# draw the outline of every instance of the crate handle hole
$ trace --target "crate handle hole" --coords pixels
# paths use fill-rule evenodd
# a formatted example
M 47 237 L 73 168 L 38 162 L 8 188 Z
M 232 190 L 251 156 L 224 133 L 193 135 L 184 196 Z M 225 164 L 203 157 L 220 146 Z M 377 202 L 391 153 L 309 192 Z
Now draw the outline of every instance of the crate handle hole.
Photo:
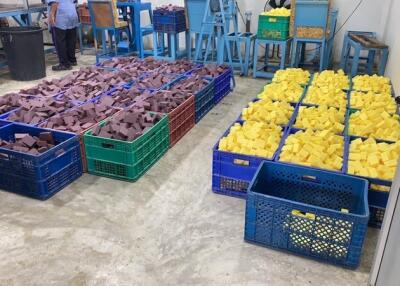
M 109 149 L 114 149 L 114 145 L 109 143 L 102 143 L 102 147 Z
M 306 181 L 310 181 L 316 183 L 320 183 L 317 177 L 315 176 L 307 175 L 303 175 L 302 178 L 302 180 Z
M 248 166 L 250 165 L 250 162 L 248 160 L 234 159 L 233 163 L 237 165 Z
M 0 153 L 0 158 L 6 160 L 10 160 L 9 155 L 8 154 Z

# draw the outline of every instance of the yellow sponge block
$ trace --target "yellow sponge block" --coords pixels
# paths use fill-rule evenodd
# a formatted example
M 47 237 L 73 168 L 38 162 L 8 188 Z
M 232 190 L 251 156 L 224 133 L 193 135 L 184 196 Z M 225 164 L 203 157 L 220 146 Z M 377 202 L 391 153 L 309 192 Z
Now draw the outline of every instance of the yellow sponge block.
M 351 174 L 386 180 L 392 180 L 395 174 L 395 170 L 397 165 L 397 161 L 400 155 L 400 143 L 383 143 L 385 142 L 377 143 L 375 140 L 371 138 L 364 140 L 359 138 L 351 141 L 349 153 L 348 173 Z M 374 187 L 374 189 L 381 190 L 381 187 Z M 382 188 L 382 190 L 387 190 L 387 188 Z
M 332 88 L 325 86 L 321 87 L 315 86 L 310 86 L 304 99 L 304 103 L 320 105 L 326 105 L 332 107 L 342 108 L 346 108 L 347 102 L 347 97 L 346 92 L 339 88 Z
M 395 113 L 397 108 L 395 100 L 389 93 L 375 93 L 370 91 L 367 93 L 363 92 L 359 92 L 353 91 L 350 97 L 350 107 L 358 109 L 374 109 L 383 108 L 386 112 L 391 113 Z
M 307 166 L 315 167 L 323 169 L 334 170 L 338 171 L 342 169 L 343 162 L 344 140 L 343 136 L 336 135 L 328 131 L 312 131 L 310 128 L 305 131 L 299 131 L 288 136 L 282 149 L 279 160 L 281 161 L 294 163 Z
M 338 134 L 343 132 L 344 128 L 344 122 L 346 109 L 337 109 L 333 107 L 320 106 L 318 107 L 308 107 L 302 106 L 299 108 L 299 112 L 296 119 L 295 126 L 296 128 L 320 130 L 327 130 Z
M 360 91 L 364 91 L 366 92 L 371 91 L 375 93 L 386 93 L 391 94 L 391 92 L 390 79 L 386 77 L 375 75 L 369 76 L 371 75 L 358 75 L 353 78 L 353 90 Z
M 247 108 L 244 108 L 242 112 L 242 119 L 245 120 L 257 121 L 270 123 L 274 123 L 278 125 L 287 125 L 293 113 L 294 109 L 295 108 L 286 102 L 273 101 L 269 99 L 265 99 L 254 102 L 250 102 Z
M 261 99 L 266 99 L 268 98 L 275 101 L 295 102 L 299 102 L 304 90 L 302 86 L 296 83 L 290 82 L 281 82 L 277 83 L 272 83 L 268 84 L 264 87 L 264 91 L 257 96 Z
M 309 82 L 310 76 L 310 75 L 309 71 L 301 69 L 302 68 L 286 68 L 288 69 L 280 70 L 276 71 L 272 80 L 272 82 L 293 82 L 301 85 L 305 85 Z
M 400 139 L 400 124 L 398 115 L 392 115 L 386 112 L 384 108 L 379 108 L 375 109 L 363 109 L 354 113 L 350 115 L 349 124 L 349 134 L 352 135 L 364 137 L 371 137 L 373 138 L 391 141 L 396 141 Z
M 272 158 L 278 148 L 283 132 L 282 127 L 271 123 L 271 124 L 253 121 L 247 121 L 242 124 L 236 123 L 232 126 L 228 135 L 220 140 L 219 145 L 219 150 L 248 155 L 251 155 L 266 158 Z
M 314 76 L 312 83 L 312 86 L 325 87 L 327 87 L 331 89 L 337 89 L 335 88 L 348 90 L 350 85 L 348 76 L 342 71 L 344 70 L 340 70 L 336 72 L 331 70 L 326 70 L 320 73 L 315 73 Z

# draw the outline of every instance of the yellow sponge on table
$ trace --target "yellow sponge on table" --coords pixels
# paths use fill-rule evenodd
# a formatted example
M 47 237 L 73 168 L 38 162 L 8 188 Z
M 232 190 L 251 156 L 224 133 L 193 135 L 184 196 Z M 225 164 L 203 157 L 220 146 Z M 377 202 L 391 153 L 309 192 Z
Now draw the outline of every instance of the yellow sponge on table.
M 280 16 L 289 17 L 291 14 L 291 10 L 284 7 L 280 7 L 280 8 L 271 9 L 270 11 L 263 12 L 259 15 L 276 16 Z

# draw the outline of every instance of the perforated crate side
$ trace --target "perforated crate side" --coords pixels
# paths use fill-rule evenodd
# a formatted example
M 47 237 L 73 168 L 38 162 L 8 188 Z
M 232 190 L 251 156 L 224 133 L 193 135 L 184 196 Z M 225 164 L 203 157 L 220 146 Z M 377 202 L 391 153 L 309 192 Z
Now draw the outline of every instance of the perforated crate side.
M 305 256 L 322 261 L 350 268 L 358 267 L 369 218 L 367 194 L 368 184 L 366 180 L 352 177 L 337 173 L 317 170 L 280 163 L 264 161 L 260 166 L 249 187 L 246 208 L 245 238 L 247 241 Z
M 177 143 L 195 124 L 195 100 L 194 96 L 190 96 L 187 100 L 174 110 L 168 114 L 169 119 L 170 135 L 170 145 L 171 147 Z

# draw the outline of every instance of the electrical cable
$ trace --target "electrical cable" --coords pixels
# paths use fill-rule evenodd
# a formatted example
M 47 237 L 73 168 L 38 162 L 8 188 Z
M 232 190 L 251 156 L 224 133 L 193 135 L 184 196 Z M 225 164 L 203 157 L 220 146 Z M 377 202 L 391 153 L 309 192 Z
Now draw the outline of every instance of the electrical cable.
M 246 22 L 242 13 L 240 9 L 237 1 L 235 1 L 237 9 L 239 13 L 241 18 L 244 25 L 246 26 Z

